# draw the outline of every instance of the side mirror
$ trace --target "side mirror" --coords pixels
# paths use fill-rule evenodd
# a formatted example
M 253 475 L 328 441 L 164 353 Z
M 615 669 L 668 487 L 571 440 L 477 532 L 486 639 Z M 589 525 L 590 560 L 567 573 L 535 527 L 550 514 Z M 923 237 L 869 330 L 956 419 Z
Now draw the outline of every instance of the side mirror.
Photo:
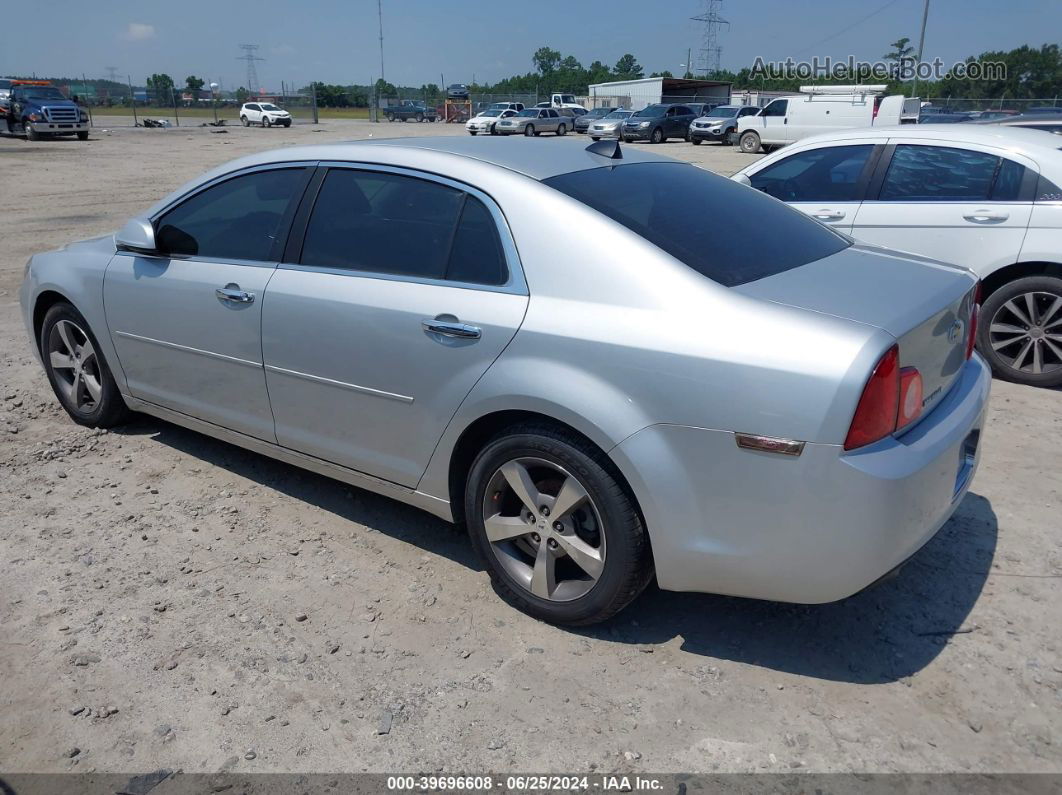
M 139 218 L 134 218 L 129 220 L 115 236 L 116 247 L 120 251 L 126 251 L 143 254 L 159 254 L 157 247 L 154 230 L 150 222 Z
M 750 178 L 745 174 L 736 175 L 733 179 L 741 184 L 746 185 L 744 186 L 753 187 Z

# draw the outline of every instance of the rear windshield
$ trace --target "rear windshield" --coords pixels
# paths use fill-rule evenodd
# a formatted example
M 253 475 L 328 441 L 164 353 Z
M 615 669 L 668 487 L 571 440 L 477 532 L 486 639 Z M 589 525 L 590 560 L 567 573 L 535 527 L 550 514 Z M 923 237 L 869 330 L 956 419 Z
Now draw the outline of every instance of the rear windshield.
M 705 276 L 725 286 L 735 286 L 771 276 L 828 256 L 850 246 L 850 240 L 794 209 L 751 188 L 685 163 L 639 163 L 572 172 L 546 179 L 544 183 L 613 219 Z

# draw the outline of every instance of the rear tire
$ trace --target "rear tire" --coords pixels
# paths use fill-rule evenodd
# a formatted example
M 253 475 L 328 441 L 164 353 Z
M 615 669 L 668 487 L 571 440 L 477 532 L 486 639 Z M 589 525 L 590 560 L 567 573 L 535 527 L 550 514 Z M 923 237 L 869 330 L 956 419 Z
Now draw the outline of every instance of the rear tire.
M 38 343 L 47 376 L 55 394 L 60 403 L 75 423 L 90 427 L 107 428 L 126 422 L 130 413 L 120 393 L 98 343 L 84 317 L 69 303 L 61 302 L 52 306 L 46 314 L 41 327 Z
M 994 374 L 1001 379 L 1030 386 L 1047 387 L 1062 385 L 1062 278 L 1050 276 L 1034 276 L 1015 280 L 994 291 L 984 302 L 980 311 L 977 336 L 977 349 L 990 365 Z
M 397 119 L 394 113 L 388 113 L 386 117 L 387 118 L 389 122 L 393 122 Z
M 761 147 L 760 139 L 757 133 L 751 131 L 747 131 L 740 136 L 739 143 L 739 147 L 743 153 L 754 154 L 759 152 Z
M 600 137 L 597 137 L 591 136 L 592 141 L 594 141 L 595 142 L 600 140 Z
M 241 115 L 241 122 L 244 127 L 249 127 L 250 123 L 248 119 L 244 114 L 242 117 Z
M 424 117 L 423 113 L 417 113 L 415 117 L 416 121 L 420 123 L 424 121 Z
M 566 125 L 562 124 L 558 127 L 556 135 L 561 136 L 566 135 L 567 130 Z
M 601 622 L 616 614 L 640 594 L 652 578 L 652 555 L 640 513 L 608 458 L 585 440 L 566 430 L 535 423 L 512 427 L 490 441 L 478 455 L 469 474 L 465 492 L 465 513 L 472 543 L 484 561 L 496 591 L 510 604 L 530 615 L 550 623 L 578 626 Z M 515 482 L 530 485 L 522 490 L 534 505 L 529 506 L 509 484 Z M 491 524 L 491 541 L 485 519 L 498 519 Z

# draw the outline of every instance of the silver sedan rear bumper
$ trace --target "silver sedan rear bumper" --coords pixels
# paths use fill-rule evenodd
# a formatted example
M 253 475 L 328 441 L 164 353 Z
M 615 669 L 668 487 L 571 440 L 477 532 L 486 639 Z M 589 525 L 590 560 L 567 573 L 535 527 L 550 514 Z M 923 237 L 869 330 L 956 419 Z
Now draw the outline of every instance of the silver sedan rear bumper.
M 968 490 L 980 456 L 979 440 L 990 389 L 990 371 L 976 353 L 946 398 L 911 431 L 846 454 L 840 445 L 807 444 L 799 458 L 739 449 L 731 432 L 672 425 L 655 425 L 638 432 L 610 452 L 628 478 L 646 517 L 660 587 L 667 590 L 706 592 L 798 603 L 824 603 L 848 597 L 874 582 L 918 551 L 948 520 Z

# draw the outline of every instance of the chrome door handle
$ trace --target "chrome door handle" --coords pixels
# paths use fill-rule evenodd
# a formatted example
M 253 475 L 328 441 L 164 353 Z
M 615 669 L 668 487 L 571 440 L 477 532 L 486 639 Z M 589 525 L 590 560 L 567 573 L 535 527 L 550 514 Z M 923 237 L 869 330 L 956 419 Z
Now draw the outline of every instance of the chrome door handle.
M 253 293 L 247 292 L 239 289 L 237 285 L 229 285 L 224 288 L 217 288 L 215 293 L 218 298 L 223 301 L 235 303 L 252 303 L 255 297 Z
M 993 221 L 1006 221 L 1009 217 L 1009 213 L 1003 212 L 995 212 L 987 210 L 978 210 L 974 212 L 963 216 L 965 220 L 977 223 Z
M 426 319 L 422 321 L 423 328 L 428 332 L 450 337 L 462 339 L 479 339 L 482 333 L 480 328 L 465 323 L 443 321 L 432 319 Z
M 845 211 L 822 209 L 812 214 L 814 218 L 821 220 L 839 220 L 845 218 Z

